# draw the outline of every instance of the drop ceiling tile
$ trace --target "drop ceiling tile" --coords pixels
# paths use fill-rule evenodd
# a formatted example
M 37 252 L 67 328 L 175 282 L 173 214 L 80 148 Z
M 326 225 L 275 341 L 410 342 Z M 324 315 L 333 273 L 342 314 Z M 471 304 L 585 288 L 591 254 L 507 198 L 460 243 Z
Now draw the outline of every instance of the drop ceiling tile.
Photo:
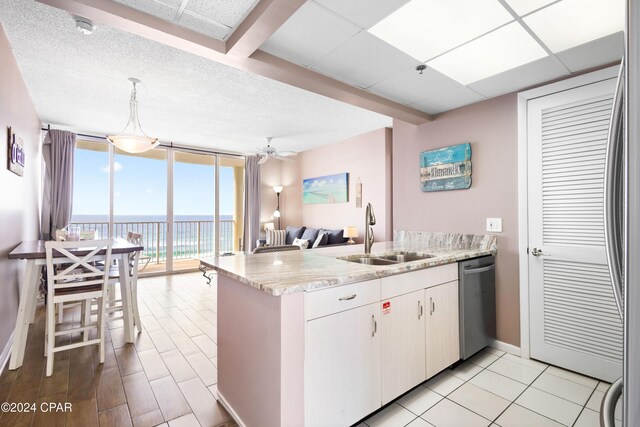
M 222 40 L 232 32 L 232 28 L 204 18 L 198 15 L 195 15 L 190 12 L 185 11 L 180 18 L 178 24 L 192 30 L 217 39 Z
M 513 20 L 513 16 L 496 0 L 412 0 L 368 30 L 369 32 L 410 55 L 422 61 L 426 61 L 452 49 Z
M 571 72 L 575 72 L 587 69 L 612 63 L 618 61 L 623 57 L 624 51 L 624 32 L 619 32 L 587 43 L 555 54 L 567 67 Z
M 235 28 L 242 20 L 253 8 L 257 0 L 189 0 L 185 10 L 230 27 Z
M 555 2 L 556 0 L 506 0 L 507 4 L 520 16 L 526 15 L 526 14 Z
M 302 65 L 307 66 L 361 31 L 359 27 L 312 1 L 308 1 L 288 20 L 262 45 L 261 49 L 286 60 Z
M 546 57 L 521 66 L 470 84 L 468 87 L 487 97 L 493 97 L 512 92 L 542 83 L 570 74 L 553 58 L 551 57 Z
M 459 83 L 428 67 L 421 75 L 414 67 L 398 75 L 392 77 L 369 88 L 369 91 L 402 104 L 408 104 L 437 95 L 441 93 L 449 91 L 459 86 Z
M 350 84 L 365 88 L 377 83 L 417 65 L 418 61 L 365 31 L 358 34 L 313 64 L 312 68 L 327 75 Z
M 168 0 L 164 1 L 150 0 L 114 0 L 117 2 L 164 20 L 172 21 L 174 18 L 177 12 L 181 2 L 180 0 Z
M 623 30 L 625 19 L 625 0 L 563 0 L 528 16 L 523 20 L 552 52 L 556 53 Z
M 465 85 L 544 57 L 549 55 L 518 22 L 514 22 L 492 32 L 436 58 L 426 64 Z
M 338 14 L 344 17 L 355 24 L 364 29 L 368 28 L 379 21 L 384 17 L 404 4 L 408 2 L 408 0 L 314 0 L 318 3 Z
M 474 91 L 464 86 L 461 86 L 453 90 L 409 105 L 409 106 L 420 110 L 430 114 L 437 114 L 457 108 L 480 101 L 486 98 Z

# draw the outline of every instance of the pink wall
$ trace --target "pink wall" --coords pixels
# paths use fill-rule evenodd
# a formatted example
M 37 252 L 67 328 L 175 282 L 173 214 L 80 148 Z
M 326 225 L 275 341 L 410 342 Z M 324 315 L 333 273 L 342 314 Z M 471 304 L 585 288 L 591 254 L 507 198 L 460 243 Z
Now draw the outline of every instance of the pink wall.
M 518 346 L 520 342 L 519 325 L 519 296 L 517 182 L 517 98 L 515 94 L 510 94 L 448 112 L 437 117 L 433 122 L 417 126 L 394 120 L 393 135 L 393 209 L 394 230 L 416 230 L 486 234 L 486 217 L 499 217 L 503 218 L 503 232 L 498 234 L 498 251 L 496 277 L 497 297 L 497 339 Z M 421 151 L 443 147 L 470 141 L 472 148 L 472 185 L 470 189 L 464 190 L 423 193 L 420 188 L 419 155 Z
M 11 261 L 7 259 L 8 253 L 23 240 L 36 240 L 39 230 L 40 173 L 41 163 L 40 141 L 41 135 L 41 124 L 34 106 L 8 42 L 4 30 L 0 24 L 0 101 L 0 176 L 0 250 L 0 355 L 5 347 L 14 329 L 19 299 L 19 288 L 25 261 Z M 20 177 L 7 170 L 7 126 L 12 126 L 14 133 L 21 137 L 25 145 L 26 161 L 24 176 Z
M 345 140 L 300 153 L 294 162 L 281 162 L 281 183 L 286 187 L 281 197 L 282 219 L 282 227 L 289 225 L 303 225 L 308 227 L 336 229 L 349 225 L 357 225 L 359 236 L 356 241 L 363 242 L 365 206 L 368 202 L 372 203 L 377 217 L 377 224 L 373 227 L 376 241 L 387 241 L 392 239 L 391 167 L 391 147 L 392 130 L 387 128 L 374 131 Z M 334 174 L 349 172 L 349 199 L 348 203 L 302 205 L 302 179 Z M 355 199 L 355 187 L 359 177 L 363 185 L 363 208 L 356 208 Z M 275 194 L 271 190 L 262 196 L 263 206 L 275 200 Z M 262 175 L 263 182 L 274 175 Z

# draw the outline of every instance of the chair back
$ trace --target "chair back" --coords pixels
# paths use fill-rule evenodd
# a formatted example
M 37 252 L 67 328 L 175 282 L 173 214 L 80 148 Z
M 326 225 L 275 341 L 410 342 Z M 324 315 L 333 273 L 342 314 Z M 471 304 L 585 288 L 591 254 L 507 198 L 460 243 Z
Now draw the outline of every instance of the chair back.
M 272 245 L 270 246 L 262 246 L 258 247 L 253 250 L 252 254 L 256 254 L 274 252 L 293 251 L 301 249 L 300 246 L 294 245 Z
M 46 262 L 47 266 L 48 295 L 53 297 L 57 291 L 70 291 L 75 288 L 101 285 L 104 290 L 109 278 L 109 269 L 101 269 L 96 266 L 95 261 L 104 261 L 105 265 L 110 265 L 112 252 L 112 240 L 79 241 L 45 241 Z M 72 251 L 81 251 L 81 255 L 74 255 Z M 99 253 L 104 250 L 104 254 Z

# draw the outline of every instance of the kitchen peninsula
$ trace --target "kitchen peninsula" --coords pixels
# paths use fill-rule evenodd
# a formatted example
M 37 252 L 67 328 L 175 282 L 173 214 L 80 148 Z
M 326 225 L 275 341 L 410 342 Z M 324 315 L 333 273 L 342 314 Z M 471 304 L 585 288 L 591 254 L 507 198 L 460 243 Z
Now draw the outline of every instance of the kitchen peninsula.
M 218 272 L 218 391 L 220 401 L 242 426 L 328 426 L 352 424 L 459 360 L 458 319 L 458 261 L 494 254 L 498 251 L 495 236 L 415 232 L 396 232 L 393 242 L 374 243 L 370 256 L 363 256 L 363 245 L 355 245 L 324 249 L 209 258 L 200 261 Z M 361 258 L 375 259 L 373 264 L 362 264 Z

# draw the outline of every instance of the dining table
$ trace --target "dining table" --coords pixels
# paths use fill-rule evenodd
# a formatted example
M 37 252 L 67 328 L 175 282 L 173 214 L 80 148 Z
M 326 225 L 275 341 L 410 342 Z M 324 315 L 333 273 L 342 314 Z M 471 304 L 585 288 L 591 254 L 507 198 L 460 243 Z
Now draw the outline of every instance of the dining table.
M 14 337 L 9 365 L 9 370 L 14 370 L 22 366 L 28 333 L 30 324 L 34 322 L 42 267 L 46 265 L 45 240 L 22 241 L 7 257 L 14 260 L 26 260 L 22 283 Z M 121 238 L 113 238 L 112 259 L 117 260 L 119 268 L 119 281 L 121 288 L 121 295 L 123 307 L 124 329 L 125 340 L 130 343 L 134 342 L 135 336 L 133 311 L 131 298 L 136 294 L 132 292 L 132 280 L 126 267 L 129 265 L 129 257 L 131 253 L 144 250 L 143 246 L 131 243 Z M 86 247 L 74 250 L 68 250 L 75 256 L 87 255 L 94 248 Z M 106 254 L 104 250 L 97 253 L 98 256 Z

